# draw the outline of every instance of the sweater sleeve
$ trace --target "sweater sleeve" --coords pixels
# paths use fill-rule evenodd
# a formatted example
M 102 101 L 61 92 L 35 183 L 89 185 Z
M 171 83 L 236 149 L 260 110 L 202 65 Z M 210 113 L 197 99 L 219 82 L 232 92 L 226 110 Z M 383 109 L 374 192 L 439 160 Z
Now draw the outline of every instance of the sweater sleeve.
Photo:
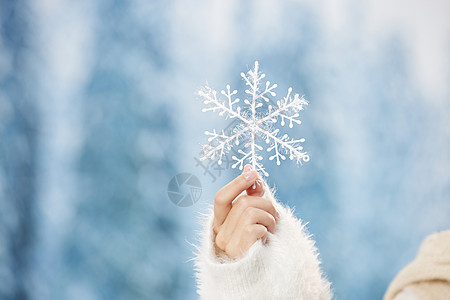
M 244 299 L 331 299 L 330 283 L 324 277 L 320 269 L 320 263 L 318 259 L 318 253 L 313 241 L 301 221 L 294 217 L 290 209 L 279 204 L 266 185 L 266 192 L 264 196 L 268 199 L 272 200 L 280 214 L 280 219 L 277 224 L 277 230 L 275 234 L 268 233 L 266 245 L 259 240 L 252 246 L 244 257 L 234 261 L 223 254 L 217 254 L 214 241 L 214 234 L 212 229 L 213 213 L 209 213 L 208 219 L 205 223 L 201 241 L 196 257 L 196 273 L 198 292 L 202 300 L 216 299 L 225 299 L 229 300 Z
M 417 256 L 413 261 L 400 271 L 390 285 L 384 297 L 384 300 L 398 300 L 397 296 L 407 289 L 409 295 L 413 295 L 417 298 L 425 300 L 438 299 L 449 299 L 442 295 L 450 295 L 450 229 L 439 233 L 435 233 L 427 237 L 420 246 Z

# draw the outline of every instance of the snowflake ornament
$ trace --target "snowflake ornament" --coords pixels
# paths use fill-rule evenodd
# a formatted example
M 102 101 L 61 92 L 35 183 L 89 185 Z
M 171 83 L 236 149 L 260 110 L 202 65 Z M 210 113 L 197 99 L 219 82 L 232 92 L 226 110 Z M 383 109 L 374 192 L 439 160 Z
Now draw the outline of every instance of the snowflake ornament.
M 262 163 L 263 157 L 260 153 L 265 149 L 258 141 L 263 140 L 267 145 L 266 151 L 271 154 L 268 160 L 276 160 L 277 166 L 287 157 L 300 163 L 309 161 L 309 157 L 301 145 L 305 140 L 304 138 L 296 139 L 291 138 L 286 134 L 281 135 L 280 130 L 274 126 L 279 120 L 282 127 L 288 122 L 290 128 L 301 123 L 299 119 L 299 112 L 309 103 L 299 94 L 292 95 L 292 88 L 288 89 L 287 95 L 272 105 L 270 97 L 275 97 L 277 84 L 272 84 L 267 80 L 263 86 L 264 74 L 259 71 L 259 64 L 256 60 L 254 69 L 245 74 L 241 73 L 247 87 L 245 93 L 249 96 L 243 101 L 246 109 L 242 110 L 238 104 L 241 100 L 235 97 L 237 90 L 231 91 L 230 85 L 226 85 L 226 89 L 220 92 L 226 100 L 221 100 L 217 92 L 206 85 L 199 91 L 199 95 L 204 99 L 204 103 L 207 107 L 202 109 L 203 112 L 213 111 L 226 118 L 238 120 L 237 125 L 227 131 L 223 130 L 219 132 L 213 131 L 205 131 L 209 143 L 203 146 L 203 155 L 200 160 L 217 160 L 219 165 L 222 165 L 223 156 L 236 146 L 239 156 L 232 155 L 234 162 L 232 168 L 238 167 L 241 171 L 245 163 L 250 163 L 253 168 L 265 176 L 269 176 Z

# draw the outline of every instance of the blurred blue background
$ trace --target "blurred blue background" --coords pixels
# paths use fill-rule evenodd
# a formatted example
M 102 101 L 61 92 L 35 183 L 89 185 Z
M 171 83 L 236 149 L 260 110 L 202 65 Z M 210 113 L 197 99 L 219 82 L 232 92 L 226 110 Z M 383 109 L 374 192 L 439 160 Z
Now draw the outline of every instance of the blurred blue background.
M 247 71 L 257 59 L 268 79 L 279 84 L 278 94 L 282 96 L 290 85 L 311 102 L 302 116 L 303 124 L 293 132 L 296 137 L 306 137 L 305 147 L 312 159 L 301 167 L 289 162 L 264 164 L 271 175 L 268 183 L 277 187 L 280 202 L 296 208 L 296 215 L 306 221 L 318 245 L 324 269 L 333 285 L 337 299 L 380 299 L 396 273 L 413 258 L 422 239 L 431 232 L 450 228 L 450 29 L 449 1 L 236 1 L 142 1 L 0 0 L 0 299 L 197 299 L 192 259 L 199 228 L 198 217 L 207 210 L 217 190 L 239 173 L 235 170 L 218 170 L 209 165 L 209 174 L 197 163 L 204 130 L 224 128 L 228 123 L 214 114 L 203 114 L 196 91 L 208 81 L 213 88 L 222 89 L 228 83 L 239 89 L 244 85 L 238 73 Z M 167 197 L 167 186 L 171 178 L 182 171 L 196 175 L 204 187 L 200 200 L 190 207 L 177 207 Z

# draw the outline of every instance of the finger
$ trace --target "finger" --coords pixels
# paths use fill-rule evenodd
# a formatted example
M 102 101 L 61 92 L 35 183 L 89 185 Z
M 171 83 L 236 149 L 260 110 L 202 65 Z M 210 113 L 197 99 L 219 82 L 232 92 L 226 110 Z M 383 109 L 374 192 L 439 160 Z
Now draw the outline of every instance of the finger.
M 232 257 L 235 258 L 243 257 L 251 246 L 259 239 L 265 240 L 267 237 L 267 228 L 260 224 L 251 224 L 242 228 L 237 232 L 233 235 L 233 239 L 227 246 L 227 254 Z
M 278 221 L 280 217 L 279 213 L 274 204 L 272 200 L 260 197 L 251 196 L 243 195 L 237 199 L 233 205 L 233 210 L 237 211 L 232 213 L 237 214 L 244 211 L 249 207 L 253 207 L 261 209 L 269 213 Z
M 217 192 L 214 199 L 214 226 L 217 227 L 222 225 L 232 207 L 232 203 L 235 198 L 241 193 L 248 188 L 254 184 L 257 177 L 257 172 L 253 169 L 249 171 L 244 172 Z
M 260 224 L 265 226 L 270 233 L 274 234 L 276 231 L 276 221 L 274 217 L 269 213 L 261 209 L 253 207 L 248 207 L 242 214 L 236 229 L 237 231 L 239 227 L 245 227 L 252 224 Z
M 259 176 L 259 174 L 258 173 L 258 178 L 255 183 L 246 190 L 247 195 L 252 196 L 256 196 L 260 197 L 264 195 L 264 188 L 262 180 Z M 244 172 L 245 174 L 247 168 L 247 172 L 248 171 L 252 169 L 252 166 L 250 165 L 246 165 L 244 168 Z
M 273 204 L 271 200 L 259 197 L 249 196 L 243 195 L 236 200 L 233 204 L 233 206 L 228 215 L 221 228 L 221 232 L 226 236 L 230 236 L 233 232 L 238 224 L 241 217 L 245 210 L 250 207 L 254 207 L 265 211 L 271 214 L 277 222 L 279 219 L 279 214 Z
M 215 239 L 215 243 L 218 248 L 224 251 L 226 251 L 227 246 L 229 242 L 233 237 L 234 236 L 226 235 L 225 235 L 224 231 L 221 230 L 216 236 Z
M 243 239 L 242 243 L 243 243 L 245 248 L 248 249 L 259 239 L 261 239 L 265 240 L 267 237 L 267 228 L 264 226 L 260 224 L 250 224 L 252 225 L 248 225 L 245 229 L 246 234 L 241 235 Z

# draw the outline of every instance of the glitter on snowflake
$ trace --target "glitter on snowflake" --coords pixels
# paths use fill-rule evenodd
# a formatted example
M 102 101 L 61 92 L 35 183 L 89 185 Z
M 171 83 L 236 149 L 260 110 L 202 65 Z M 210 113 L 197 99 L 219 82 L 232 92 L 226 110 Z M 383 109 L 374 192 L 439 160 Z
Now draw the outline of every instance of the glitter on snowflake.
M 239 121 L 231 130 L 216 132 L 205 131 L 209 143 L 203 146 L 203 156 L 201 160 L 211 159 L 216 160 L 221 165 L 224 155 L 236 146 L 239 157 L 232 156 L 234 163 L 231 168 L 239 167 L 241 171 L 245 163 L 249 163 L 259 172 L 265 176 L 269 176 L 262 163 L 263 157 L 260 152 L 265 148 L 257 142 L 262 139 L 268 145 L 266 149 L 271 155 L 268 160 L 276 160 L 277 166 L 287 157 L 291 160 L 295 160 L 299 163 L 308 161 L 309 157 L 301 145 L 306 139 L 292 139 L 286 134 L 281 135 L 280 130 L 273 127 L 280 119 L 280 125 L 284 126 L 288 121 L 290 129 L 296 124 L 301 124 L 298 113 L 309 103 L 298 94 L 292 95 L 292 88 L 289 88 L 286 96 L 276 102 L 276 105 L 272 105 L 269 97 L 276 97 L 274 90 L 278 86 L 267 81 L 263 86 L 262 81 L 266 76 L 259 71 L 259 64 L 256 60 L 254 70 L 250 70 L 247 74 L 240 73 L 248 87 L 244 92 L 249 96 L 243 101 L 246 109 L 242 110 L 238 104 L 241 100 L 235 97 L 237 90 L 231 91 L 230 85 L 226 85 L 226 90 L 222 90 L 221 94 L 225 97 L 225 101 L 219 98 L 216 91 L 205 85 L 198 93 L 204 99 L 204 103 L 207 107 L 201 110 L 204 112 L 213 111 L 226 118 L 235 119 Z

